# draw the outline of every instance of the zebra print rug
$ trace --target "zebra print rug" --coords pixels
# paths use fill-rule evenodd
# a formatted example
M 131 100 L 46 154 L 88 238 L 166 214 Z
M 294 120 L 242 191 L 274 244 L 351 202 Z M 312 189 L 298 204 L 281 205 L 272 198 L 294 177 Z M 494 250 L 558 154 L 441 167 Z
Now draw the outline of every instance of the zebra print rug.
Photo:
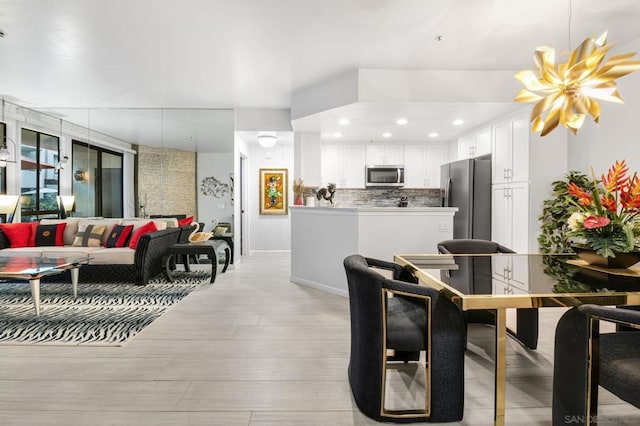
M 121 345 L 138 333 L 201 284 L 209 281 L 211 274 L 204 271 L 195 271 L 188 273 L 176 270 L 173 283 L 164 280 L 162 275 L 152 280 L 145 286 L 118 283 L 88 284 L 79 283 L 77 300 L 73 298 L 71 284 L 42 283 L 40 294 L 40 316 L 35 315 L 29 283 L 25 281 L 0 282 L 0 344 L 61 344 L 84 345 Z

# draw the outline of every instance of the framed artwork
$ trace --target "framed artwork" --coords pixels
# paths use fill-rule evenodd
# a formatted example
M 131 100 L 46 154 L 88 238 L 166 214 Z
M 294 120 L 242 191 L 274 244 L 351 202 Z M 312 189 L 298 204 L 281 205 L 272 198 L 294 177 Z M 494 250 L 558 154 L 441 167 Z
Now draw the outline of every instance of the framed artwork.
M 259 169 L 259 176 L 260 200 L 260 207 L 259 211 L 261 215 L 288 215 L 288 201 L 287 197 L 288 193 L 288 182 L 287 169 Z

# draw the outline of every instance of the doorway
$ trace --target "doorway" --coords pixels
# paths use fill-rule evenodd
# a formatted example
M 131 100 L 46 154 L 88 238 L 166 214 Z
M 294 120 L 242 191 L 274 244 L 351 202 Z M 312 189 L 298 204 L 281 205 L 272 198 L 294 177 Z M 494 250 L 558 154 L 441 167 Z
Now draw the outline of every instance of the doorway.
M 239 198 L 240 202 L 240 223 L 239 230 L 240 256 L 248 255 L 248 246 L 249 248 L 248 239 L 249 232 L 248 225 L 248 216 L 246 211 L 247 205 L 247 157 L 241 154 L 239 159 L 240 161 L 240 180 L 239 184 L 240 190 L 240 194 Z

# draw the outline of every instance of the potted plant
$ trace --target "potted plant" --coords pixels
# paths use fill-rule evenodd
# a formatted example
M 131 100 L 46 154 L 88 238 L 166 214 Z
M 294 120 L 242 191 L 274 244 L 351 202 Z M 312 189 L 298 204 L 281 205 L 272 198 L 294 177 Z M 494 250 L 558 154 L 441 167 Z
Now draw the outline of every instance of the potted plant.
M 594 176 L 592 188 L 586 189 L 575 183 L 568 184 L 567 193 L 571 196 L 569 200 L 572 206 L 572 213 L 567 222 L 570 230 L 568 235 L 581 245 L 573 245 L 579 256 L 582 252 L 587 253 L 582 257 L 590 263 L 613 267 L 626 267 L 640 260 L 637 256 L 629 256 L 633 253 L 637 255 L 638 237 L 640 233 L 640 223 L 637 219 L 637 215 L 640 211 L 640 178 L 635 173 L 629 177 L 625 160 L 615 163 L 599 181 Z M 627 259 L 630 264 L 625 266 L 621 264 L 623 259 Z
M 304 203 L 304 184 L 302 179 L 298 177 L 298 179 L 293 181 L 294 203 L 294 205 L 303 205 Z

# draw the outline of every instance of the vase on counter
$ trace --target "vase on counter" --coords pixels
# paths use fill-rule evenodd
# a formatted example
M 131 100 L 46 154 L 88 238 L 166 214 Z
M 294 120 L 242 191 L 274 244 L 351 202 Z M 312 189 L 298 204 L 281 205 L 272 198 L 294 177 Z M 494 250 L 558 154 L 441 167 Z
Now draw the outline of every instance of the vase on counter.
M 304 205 L 304 199 L 303 194 L 296 194 L 294 197 L 294 205 Z

